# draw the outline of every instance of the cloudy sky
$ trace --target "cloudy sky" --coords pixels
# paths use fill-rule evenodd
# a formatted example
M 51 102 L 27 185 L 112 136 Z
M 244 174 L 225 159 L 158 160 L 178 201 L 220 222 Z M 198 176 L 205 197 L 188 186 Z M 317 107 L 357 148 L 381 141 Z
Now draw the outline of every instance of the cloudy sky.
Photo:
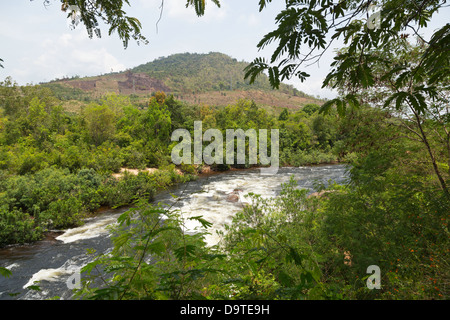
M 221 52 L 239 60 L 250 61 L 259 56 L 270 57 L 270 49 L 258 52 L 256 45 L 263 36 L 274 28 L 274 17 L 282 10 L 284 1 L 274 1 L 262 12 L 258 12 L 258 0 L 222 0 L 220 9 L 209 3 L 204 17 L 198 18 L 192 8 L 185 8 L 185 0 L 165 0 L 161 20 L 157 23 L 160 16 L 162 0 L 130 0 L 131 7 L 125 6 L 124 10 L 131 16 L 138 18 L 143 26 L 143 33 L 149 41 L 148 45 L 138 45 L 132 41 L 125 50 L 117 34 L 107 36 L 107 27 L 101 25 L 102 37 L 89 39 L 83 24 L 73 30 L 69 28 L 65 13 L 60 11 L 60 0 L 50 0 L 50 5 L 44 5 L 44 0 L 0 0 L 0 56 L 3 60 L 4 69 L 0 68 L 0 82 L 10 75 L 19 84 L 46 82 L 56 78 L 76 76 L 91 76 L 116 71 L 125 70 L 171 54 L 188 52 L 195 53 Z M 332 60 L 333 48 L 326 54 L 318 65 L 316 64 L 305 70 L 312 75 L 305 83 L 291 82 L 300 90 L 316 96 L 331 98 L 336 94 L 320 87 Z M 444 24 L 450 15 L 448 7 L 445 12 L 441 12 L 430 30 Z

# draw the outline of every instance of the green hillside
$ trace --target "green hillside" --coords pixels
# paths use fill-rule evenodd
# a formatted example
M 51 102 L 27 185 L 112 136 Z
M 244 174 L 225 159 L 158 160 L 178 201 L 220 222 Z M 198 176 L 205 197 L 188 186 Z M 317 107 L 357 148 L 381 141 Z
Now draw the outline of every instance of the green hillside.
M 254 90 L 272 91 L 267 77 L 259 77 L 254 84 L 250 85 L 244 78 L 244 70 L 248 63 L 242 61 L 240 62 L 224 54 L 215 52 L 207 54 L 185 53 L 172 55 L 168 57 L 164 57 L 132 69 L 131 71 L 135 73 L 145 73 L 152 77 L 163 81 L 175 93 L 199 93 L 211 91 Z M 294 95 L 305 96 L 305 94 L 288 85 L 283 85 L 280 90 L 283 92 Z
M 58 97 L 63 100 L 80 100 L 84 101 L 99 98 L 109 92 L 126 95 L 132 95 L 136 100 L 145 99 L 155 92 L 162 91 L 168 94 L 172 94 L 178 99 L 190 104 L 204 104 L 222 106 L 234 103 L 240 99 L 250 99 L 262 106 L 277 109 L 287 108 L 292 109 L 297 109 L 308 103 L 314 103 L 321 104 L 321 101 L 298 90 L 291 85 L 282 84 L 279 90 L 272 90 L 267 76 L 263 75 L 257 78 L 253 85 L 244 79 L 244 70 L 248 63 L 243 61 L 238 61 L 227 55 L 215 52 L 207 54 L 188 53 L 176 54 L 166 57 L 162 57 L 150 62 L 122 72 L 111 73 L 94 77 L 57 79 L 43 85 L 51 88 Z

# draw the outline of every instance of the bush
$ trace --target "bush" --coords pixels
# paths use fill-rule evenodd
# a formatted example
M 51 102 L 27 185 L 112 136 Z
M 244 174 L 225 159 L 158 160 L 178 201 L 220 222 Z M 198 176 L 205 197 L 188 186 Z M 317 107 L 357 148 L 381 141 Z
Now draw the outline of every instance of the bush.
M 41 240 L 43 232 L 42 228 L 36 226 L 35 220 L 27 214 L 19 210 L 9 210 L 8 206 L 2 205 L 0 208 L 0 247 L 10 244 L 20 244 Z
M 54 228 L 59 229 L 78 226 L 82 224 L 83 210 L 83 206 L 82 201 L 76 198 L 69 198 L 64 200 L 58 200 L 51 202 L 47 211 L 41 214 L 41 219 L 45 221 L 46 226 L 49 228 Z
M 307 151 L 300 151 L 293 153 L 289 154 L 290 157 L 288 161 L 292 165 L 296 166 L 309 165 L 314 164 L 329 163 L 337 161 L 337 157 L 330 152 L 325 152 L 318 150 L 311 150 Z
M 124 176 L 118 180 L 113 178 L 109 179 L 104 187 L 105 197 L 105 201 L 108 206 L 115 207 L 123 206 L 132 204 L 136 200 L 140 198 L 145 198 L 149 200 L 153 198 L 156 188 L 156 186 L 153 180 L 149 174 L 145 172 L 141 172 L 137 175 L 135 175 L 125 172 Z
M 64 228 L 71 227 L 81 224 L 84 213 L 96 210 L 104 201 L 101 178 L 93 169 L 84 169 L 75 174 L 70 173 L 68 169 L 47 168 L 33 174 L 6 177 L 0 184 L 0 200 L 2 204 L 4 232 L 0 242 L 9 242 L 13 239 L 20 239 L 20 236 L 8 236 L 9 230 L 17 224 L 21 226 L 24 239 L 35 239 L 33 228 L 36 232 L 36 235 L 41 234 L 42 230 L 50 228 Z
M 376 188 L 372 186 L 369 192 L 360 190 L 349 190 L 344 194 L 332 194 L 325 208 L 326 222 L 323 227 L 323 232 L 328 238 L 327 246 L 336 248 L 340 254 L 334 258 L 333 267 L 329 275 L 331 279 L 344 278 L 352 288 L 352 298 L 361 299 L 373 298 L 394 299 L 438 299 L 449 295 L 445 282 L 449 271 L 448 256 L 448 236 L 446 231 L 450 206 L 446 199 L 432 191 L 425 190 L 419 192 L 402 188 Z M 369 265 L 378 265 L 382 272 L 382 290 L 367 290 L 363 277 Z M 351 255 L 351 267 L 342 266 L 342 257 L 345 250 Z M 385 184 L 385 179 L 377 182 Z
M 122 166 L 124 162 L 120 149 L 118 146 L 108 141 L 94 149 L 92 151 L 87 167 L 91 168 L 100 173 L 105 173 L 118 172 Z
M 103 179 L 95 170 L 91 169 L 82 169 L 77 173 L 76 178 L 76 189 L 77 197 L 81 202 L 84 209 L 89 212 L 93 212 L 103 205 L 105 201 L 105 195 L 103 189 Z
M 147 160 L 144 153 L 138 150 L 133 148 L 130 146 L 131 147 L 122 148 L 121 152 L 121 156 L 122 156 L 124 160 L 123 165 L 128 168 L 141 169 L 145 169 L 145 168 L 147 164 Z

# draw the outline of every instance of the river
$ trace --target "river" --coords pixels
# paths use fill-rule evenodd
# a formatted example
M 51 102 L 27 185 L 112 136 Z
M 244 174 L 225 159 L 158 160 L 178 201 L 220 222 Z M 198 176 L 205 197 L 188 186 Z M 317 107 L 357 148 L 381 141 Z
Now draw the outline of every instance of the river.
M 91 260 L 86 249 L 95 249 L 98 254 L 104 253 L 111 249 L 111 244 L 108 226 L 115 223 L 119 215 L 128 209 L 123 208 L 114 210 L 105 210 L 94 217 L 87 219 L 83 226 L 67 230 L 48 234 L 44 240 L 29 245 L 11 246 L 0 250 L 0 266 L 10 269 L 12 273 L 12 277 L 6 278 L 0 276 L 0 300 L 41 300 L 56 297 L 63 299 L 71 299 L 72 291 L 67 284 L 77 271 Z M 168 191 L 162 192 L 155 198 L 155 202 L 161 202 L 170 205 L 175 201 L 174 205 L 184 217 L 201 215 L 205 219 L 213 224 L 211 235 L 206 240 L 211 245 L 220 240 L 214 230 L 221 230 L 225 224 L 230 223 L 234 214 L 239 211 L 248 199 L 246 195 L 251 192 L 266 197 L 273 197 L 279 194 L 282 184 L 288 182 L 292 175 L 298 183 L 299 188 L 307 188 L 313 191 L 314 182 L 320 182 L 327 184 L 331 181 L 343 184 L 347 178 L 347 168 L 343 165 L 321 165 L 319 166 L 279 168 L 277 175 L 261 175 L 259 169 L 238 170 L 204 176 L 194 181 L 180 185 Z M 27 288 L 36 281 L 41 290 L 37 291 Z M 187 225 L 188 232 L 198 226 L 194 225 Z M 177 200 L 172 195 L 178 196 Z

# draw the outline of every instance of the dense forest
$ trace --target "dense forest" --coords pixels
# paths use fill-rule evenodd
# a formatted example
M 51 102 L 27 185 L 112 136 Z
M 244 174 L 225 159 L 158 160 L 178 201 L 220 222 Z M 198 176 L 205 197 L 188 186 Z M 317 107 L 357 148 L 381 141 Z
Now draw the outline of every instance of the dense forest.
M 278 116 L 270 114 L 251 101 L 242 100 L 233 105 L 221 108 L 206 105 L 194 106 L 185 105 L 161 92 L 156 92 L 144 108 L 131 104 L 129 97 L 112 93 L 95 102 L 86 103 L 79 113 L 70 113 L 61 108 L 61 103 L 48 88 L 40 86 L 18 86 L 10 78 L 1 83 L 0 162 L 1 177 L 0 194 L 2 207 L 0 241 L 2 245 L 39 239 L 45 230 L 63 228 L 78 225 L 84 216 L 103 206 L 129 205 L 140 196 L 147 195 L 149 200 L 157 190 L 177 182 L 186 181 L 202 170 L 202 166 L 182 165 L 180 169 L 185 174 L 178 174 L 171 160 L 170 150 L 176 143 L 171 141 L 171 133 L 178 128 L 188 129 L 193 133 L 194 121 L 202 121 L 204 131 L 210 128 L 218 128 L 224 132 L 230 128 L 253 129 L 266 128 L 278 128 L 281 132 L 281 162 L 285 165 L 298 165 L 336 161 L 339 157 L 333 148 L 340 138 L 337 126 L 332 115 L 324 116 L 318 114 L 319 105 L 307 105 L 300 111 L 290 114 L 287 109 Z M 126 174 L 121 180 L 113 174 L 120 174 L 123 168 L 143 170 L 139 175 Z M 226 170 L 230 168 L 229 164 L 213 166 L 212 170 Z M 148 168 L 158 168 L 157 173 L 144 172 Z M 250 167 L 246 164 L 234 167 Z

